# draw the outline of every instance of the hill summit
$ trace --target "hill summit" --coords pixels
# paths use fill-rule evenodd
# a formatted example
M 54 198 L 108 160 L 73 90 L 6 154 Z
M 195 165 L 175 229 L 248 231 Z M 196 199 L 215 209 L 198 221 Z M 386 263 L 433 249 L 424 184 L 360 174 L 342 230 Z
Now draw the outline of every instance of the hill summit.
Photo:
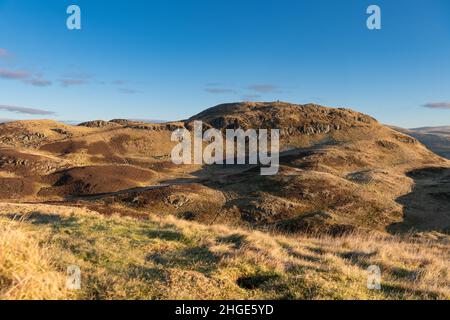
M 0 125 L 0 198 L 6 201 L 53 202 L 87 207 L 97 212 L 142 216 L 153 214 L 171 215 L 208 224 L 217 223 L 294 233 L 305 232 L 339 234 L 361 229 L 385 232 L 403 232 L 411 230 L 435 230 L 447 233 L 450 227 L 450 162 L 430 151 L 415 138 L 383 125 L 370 116 L 345 108 L 331 108 L 313 104 L 300 105 L 283 102 L 242 102 L 223 104 L 205 110 L 186 120 L 163 123 L 150 123 L 126 120 L 96 120 L 73 126 L 48 120 L 11 122 Z M 258 165 L 234 166 L 208 165 L 176 165 L 169 159 L 174 143 L 171 139 L 172 131 L 178 128 L 192 129 L 195 120 L 201 120 L 206 128 L 229 129 L 280 129 L 280 169 L 277 175 L 260 177 Z

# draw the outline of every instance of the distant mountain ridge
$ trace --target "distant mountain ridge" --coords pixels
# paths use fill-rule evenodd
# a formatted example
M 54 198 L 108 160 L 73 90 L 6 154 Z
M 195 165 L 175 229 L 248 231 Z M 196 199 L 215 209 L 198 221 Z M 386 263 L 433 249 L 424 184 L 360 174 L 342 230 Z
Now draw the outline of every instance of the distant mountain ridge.
M 430 126 L 432 127 L 428 127 L 410 128 L 409 130 L 416 132 L 427 133 L 440 133 L 446 135 L 450 135 L 450 126 Z
M 406 129 L 398 127 L 391 127 L 398 131 L 409 135 L 415 138 L 425 145 L 431 150 L 437 154 L 450 160 L 450 126 L 440 126 L 436 127 L 425 127 L 409 129 Z

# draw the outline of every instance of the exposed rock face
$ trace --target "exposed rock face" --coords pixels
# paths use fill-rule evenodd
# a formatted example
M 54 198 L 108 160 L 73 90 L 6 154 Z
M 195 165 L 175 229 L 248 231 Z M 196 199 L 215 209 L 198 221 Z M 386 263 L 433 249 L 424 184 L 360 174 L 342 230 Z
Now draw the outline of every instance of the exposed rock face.
M 95 120 L 93 121 L 84 122 L 77 125 L 91 128 L 97 128 L 114 127 L 119 125 L 113 122 L 110 122 L 102 120 Z
M 182 207 L 184 205 L 190 201 L 190 199 L 184 195 L 174 194 L 172 194 L 165 198 L 164 201 L 166 204 L 174 206 L 176 208 Z
M 60 128 L 55 128 L 50 130 L 52 130 L 52 131 L 57 133 L 61 135 L 62 135 L 69 137 L 73 135 L 69 132 Z
M 169 123 L 163 124 L 152 124 L 139 123 L 135 124 L 128 124 L 124 127 L 128 128 L 141 130 L 158 131 L 162 131 L 166 130 L 173 131 L 180 128 L 184 128 L 185 127 L 181 124 L 173 124 Z
M 200 120 L 207 123 L 211 126 L 222 130 L 227 129 L 235 129 L 239 128 L 246 129 L 255 128 L 280 129 L 281 136 L 286 136 L 295 134 L 310 135 L 325 134 L 345 128 L 368 126 L 378 123 L 376 120 L 366 115 L 347 109 L 334 109 L 311 104 L 299 105 L 280 102 L 254 103 L 244 103 L 224 104 L 206 110 L 194 116 L 187 120 L 186 128 L 195 120 Z
M 309 125 L 305 125 L 301 127 L 297 128 L 300 133 L 308 135 L 317 134 L 329 133 L 333 130 L 340 130 L 341 126 L 338 124 L 334 125 L 319 123 L 313 123 Z M 294 131 L 291 126 L 286 134 L 292 134 Z
M 43 144 L 57 140 L 68 139 L 78 135 L 87 134 L 90 128 L 82 126 L 74 126 L 50 120 L 21 120 L 0 124 L 0 145 L 18 148 L 24 147 L 27 148 L 37 148 Z
M 393 136 L 399 141 L 405 143 L 409 143 L 413 144 L 418 142 L 417 141 L 415 138 L 405 135 L 399 135 L 401 134 Z
M 132 121 L 125 119 L 113 119 L 108 122 L 115 123 L 121 125 L 126 125 L 132 122 Z
M 21 175 L 45 174 L 53 171 L 60 167 L 61 163 L 51 159 L 39 156 L 22 153 L 16 151 L 12 149 L 0 149 L 0 170 L 7 170 L 15 173 Z
M 36 145 L 43 142 L 46 138 L 44 134 L 40 133 L 29 133 L 25 132 L 23 133 L 17 133 L 13 135 L 5 136 L 0 137 L 0 143 L 4 144 L 5 145 L 14 146 L 17 144 L 22 144 L 26 146 L 31 146 Z

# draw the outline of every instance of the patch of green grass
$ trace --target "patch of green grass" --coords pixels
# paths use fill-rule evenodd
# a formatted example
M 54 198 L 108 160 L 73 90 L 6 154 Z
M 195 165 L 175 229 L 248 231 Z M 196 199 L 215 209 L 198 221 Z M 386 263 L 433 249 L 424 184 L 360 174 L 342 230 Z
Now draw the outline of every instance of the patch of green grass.
M 311 299 L 386 299 L 449 298 L 448 275 L 445 271 L 445 245 L 419 245 L 353 235 L 340 238 L 293 238 L 246 231 L 220 226 L 205 226 L 171 217 L 140 219 L 121 217 L 107 217 L 95 214 L 51 214 L 42 213 L 29 216 L 22 224 L 42 235 L 40 241 L 52 249 L 54 262 L 58 271 L 64 274 L 68 265 L 78 265 L 82 273 L 82 289 L 73 293 L 74 297 L 82 299 Z M 368 290 L 366 286 L 367 276 L 366 267 L 372 264 L 376 264 L 382 267 L 382 290 Z M 11 219 L 11 216 L 0 215 L 4 219 Z

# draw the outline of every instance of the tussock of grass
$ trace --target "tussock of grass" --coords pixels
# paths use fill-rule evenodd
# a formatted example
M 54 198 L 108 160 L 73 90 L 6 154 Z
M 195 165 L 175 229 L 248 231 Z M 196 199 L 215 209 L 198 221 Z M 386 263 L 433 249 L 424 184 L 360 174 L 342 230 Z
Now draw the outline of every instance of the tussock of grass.
M 20 241 L 10 236 L 2 236 L 1 247 L 13 247 L 17 243 L 22 253 L 2 257 L 0 265 L 0 279 L 15 279 L 10 270 L 20 273 L 22 267 L 35 270 L 33 285 L 23 286 L 20 293 L 11 294 L 11 284 L 2 280 L 0 289 L 4 297 L 7 291 L 10 298 L 71 298 L 61 290 L 57 290 L 68 265 L 77 264 L 82 270 L 82 290 L 70 292 L 75 298 L 88 299 L 450 299 L 449 244 L 447 239 L 425 240 L 375 235 L 349 235 L 338 238 L 291 237 L 234 229 L 224 226 L 206 226 L 170 217 L 150 217 L 144 220 L 113 216 L 107 217 L 75 208 L 50 206 L 0 205 L 2 225 L 9 224 L 10 233 L 18 233 Z M 366 286 L 368 265 L 379 265 L 382 272 L 382 290 L 368 290 Z M 13 216 L 23 216 L 25 220 L 19 224 L 9 222 Z M 38 246 L 36 233 L 32 230 L 39 230 L 42 238 Z
M 59 299 L 68 298 L 69 294 L 65 289 L 65 279 L 62 274 L 54 270 L 54 266 L 50 259 L 51 255 L 48 248 L 40 246 L 36 238 L 36 235 L 18 222 L 0 220 L 0 299 L 14 300 L 17 299 Z

